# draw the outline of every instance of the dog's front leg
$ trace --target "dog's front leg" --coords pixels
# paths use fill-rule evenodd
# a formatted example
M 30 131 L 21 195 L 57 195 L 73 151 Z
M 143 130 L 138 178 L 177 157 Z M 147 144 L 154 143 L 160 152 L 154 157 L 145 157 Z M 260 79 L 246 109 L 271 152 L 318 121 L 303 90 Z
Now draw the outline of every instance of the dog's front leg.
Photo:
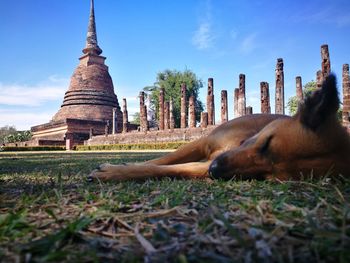
M 105 181 L 108 180 L 120 181 L 131 180 L 144 180 L 150 178 L 172 177 L 175 178 L 188 178 L 186 179 L 208 177 L 208 169 L 210 164 L 210 160 L 205 162 L 194 162 L 181 164 L 169 165 L 140 164 L 138 165 L 119 165 L 103 164 L 97 169 L 91 172 L 89 176 L 90 179 L 97 179 Z

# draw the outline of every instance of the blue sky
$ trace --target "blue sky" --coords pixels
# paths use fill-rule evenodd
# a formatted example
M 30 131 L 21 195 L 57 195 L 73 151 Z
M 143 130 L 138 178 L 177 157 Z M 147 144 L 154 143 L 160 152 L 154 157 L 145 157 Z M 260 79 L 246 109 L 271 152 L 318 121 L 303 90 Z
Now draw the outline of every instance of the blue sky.
M 315 79 L 316 71 L 321 68 L 320 47 L 323 43 L 329 45 L 332 70 L 341 79 L 342 64 L 350 62 L 350 0 L 317 1 L 279 0 L 272 1 L 254 0 L 147 0 L 95 0 L 95 11 L 98 40 L 114 83 L 114 87 L 120 103 L 123 97 L 127 97 L 130 116 L 138 110 L 137 95 L 142 88 L 154 83 L 157 72 L 167 69 L 192 70 L 207 84 L 207 78 L 214 77 L 215 103 L 218 121 L 220 94 L 221 89 L 228 89 L 229 117 L 233 118 L 233 91 L 238 85 L 238 74 L 245 73 L 246 79 L 247 105 L 253 106 L 255 112 L 260 112 L 260 81 L 269 81 L 272 107 L 274 102 L 275 72 L 276 60 L 280 57 L 284 59 L 286 101 L 295 94 L 295 76 L 301 75 L 304 83 Z M 0 41 L 2 50 L 0 68 L 0 126 L 13 125 L 20 129 L 29 129 L 31 126 L 48 122 L 60 107 L 71 76 L 77 65 L 85 43 L 89 12 L 90 0 L 0 0 Z M 200 95 L 203 102 L 205 101 L 206 85 Z

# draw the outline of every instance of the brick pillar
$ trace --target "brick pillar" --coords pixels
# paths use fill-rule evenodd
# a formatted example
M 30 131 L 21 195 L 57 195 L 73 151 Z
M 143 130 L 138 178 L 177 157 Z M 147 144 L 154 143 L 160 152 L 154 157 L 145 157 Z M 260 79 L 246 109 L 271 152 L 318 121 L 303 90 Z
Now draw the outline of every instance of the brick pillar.
M 214 91 L 213 82 L 213 78 L 208 78 L 208 83 L 207 100 L 207 107 L 208 121 L 208 125 L 214 125 L 215 123 L 215 114 L 214 97 Z
M 118 109 L 114 108 L 111 110 L 113 110 L 112 119 L 112 134 L 115 134 L 116 128 L 116 110 Z
M 189 127 L 192 128 L 196 127 L 196 123 L 195 108 L 195 98 L 192 94 L 192 96 L 190 96 L 189 101 Z
M 164 88 L 160 88 L 159 103 L 159 128 L 160 130 L 164 130 Z
M 277 60 L 276 71 L 275 70 L 276 76 L 276 86 L 275 105 L 275 113 L 278 114 L 285 114 L 284 104 L 285 106 L 284 99 L 284 77 L 283 64 L 283 60 L 282 58 L 278 58 Z
M 147 108 L 145 104 L 145 95 L 143 91 L 141 91 L 139 96 L 140 98 L 140 130 L 143 131 L 148 131 L 147 111 Z
M 208 124 L 208 113 L 206 112 L 201 112 L 201 128 L 207 128 Z
M 253 114 L 253 108 L 251 106 L 247 106 L 246 109 L 246 115 L 249 115 Z
M 123 106 L 122 104 L 123 110 L 123 127 L 122 132 L 124 133 L 128 132 L 128 118 L 127 103 L 126 98 L 123 98 Z
M 169 106 L 169 115 L 170 123 L 169 125 L 171 130 L 173 130 L 175 127 L 175 123 L 173 111 L 173 103 L 172 99 L 170 99 Z
M 67 152 L 68 150 L 72 150 L 73 149 L 74 141 L 74 135 L 72 133 L 68 133 L 65 135 L 66 147 Z
M 261 98 L 261 113 L 265 114 L 269 114 L 271 113 L 270 100 L 269 90 L 269 86 L 268 82 L 260 82 Z
M 165 102 L 164 105 L 164 129 L 170 129 L 170 107 L 169 102 Z
M 227 122 L 228 120 L 228 112 L 227 95 L 227 90 L 222 90 L 221 93 L 221 123 Z
M 244 74 L 240 74 L 239 77 L 239 85 L 238 102 L 238 116 L 244 116 L 246 113 L 246 102 L 245 85 L 245 76 Z
M 235 88 L 234 93 L 234 118 L 235 118 L 239 117 L 238 108 L 239 91 L 239 89 L 237 88 Z
M 93 134 L 94 132 L 92 127 L 90 127 L 89 132 L 89 138 L 90 140 L 93 136 Z
M 329 45 L 325 44 L 321 46 L 321 56 L 322 62 L 321 66 L 322 72 L 322 83 L 330 73 L 331 69 L 329 53 L 328 46 Z
M 181 118 L 180 127 L 182 128 L 186 128 L 187 126 L 186 102 L 187 101 L 186 94 L 186 85 L 184 82 L 181 86 L 181 111 L 180 109 Z
M 347 127 L 348 132 L 350 132 L 350 85 L 349 68 L 349 64 L 344 64 L 343 67 L 342 77 L 343 97 L 343 111 L 342 116 L 343 124 L 346 128 Z
M 322 85 L 323 78 L 322 75 L 322 71 L 320 70 L 318 70 L 316 74 L 316 85 L 317 89 L 321 89 Z
M 298 102 L 303 100 L 303 95 L 302 80 L 301 76 L 297 76 L 296 79 L 296 95 Z

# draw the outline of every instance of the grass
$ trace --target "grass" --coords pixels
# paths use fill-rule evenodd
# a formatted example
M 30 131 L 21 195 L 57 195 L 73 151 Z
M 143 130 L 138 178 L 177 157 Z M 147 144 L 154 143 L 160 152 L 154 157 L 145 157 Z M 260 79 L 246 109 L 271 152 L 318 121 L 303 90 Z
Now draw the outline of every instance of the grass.
M 324 179 L 311 181 L 278 183 L 254 181 L 170 180 L 148 180 L 144 182 L 102 183 L 86 183 L 85 176 L 99 164 L 105 162 L 116 163 L 141 161 L 161 156 L 161 152 L 79 153 L 52 152 L 51 153 L 0 153 L 0 258 L 5 262 L 204 262 L 350 262 L 350 179 Z

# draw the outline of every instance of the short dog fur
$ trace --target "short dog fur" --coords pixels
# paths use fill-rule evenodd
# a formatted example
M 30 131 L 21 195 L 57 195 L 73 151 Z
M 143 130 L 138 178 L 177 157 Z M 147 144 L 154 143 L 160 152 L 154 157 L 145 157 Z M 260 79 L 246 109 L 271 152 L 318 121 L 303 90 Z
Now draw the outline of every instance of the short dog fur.
M 176 151 L 168 154 L 163 157 L 139 164 L 118 165 L 104 164 L 90 174 L 90 179 L 111 180 L 117 181 L 167 177 L 186 178 L 232 178 L 236 176 L 243 179 L 258 179 L 299 180 L 311 176 L 318 177 L 330 174 L 348 176 L 350 175 L 350 137 L 346 130 L 342 127 L 337 118 L 337 113 L 340 103 L 336 86 L 336 77 L 332 74 L 325 79 L 321 89 L 317 90 L 300 104 L 297 114 L 292 117 L 270 114 L 255 114 L 234 119 L 217 127 L 207 136 L 187 144 Z

